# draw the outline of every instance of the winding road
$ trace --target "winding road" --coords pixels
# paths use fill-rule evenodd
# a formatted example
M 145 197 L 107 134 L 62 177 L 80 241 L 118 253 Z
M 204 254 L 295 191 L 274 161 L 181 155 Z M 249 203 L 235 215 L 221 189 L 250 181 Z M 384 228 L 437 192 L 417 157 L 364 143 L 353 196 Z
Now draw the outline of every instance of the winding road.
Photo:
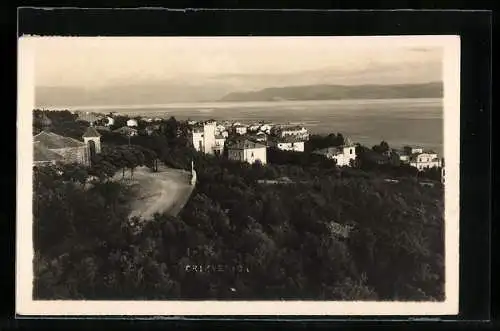
M 182 170 L 163 167 L 159 167 L 158 172 L 154 172 L 146 167 L 139 167 L 134 172 L 132 185 L 137 198 L 130 203 L 132 211 L 129 218 L 138 217 L 142 219 L 151 219 L 155 213 L 167 213 L 175 217 L 179 213 L 187 202 L 194 188 L 190 183 L 190 172 Z

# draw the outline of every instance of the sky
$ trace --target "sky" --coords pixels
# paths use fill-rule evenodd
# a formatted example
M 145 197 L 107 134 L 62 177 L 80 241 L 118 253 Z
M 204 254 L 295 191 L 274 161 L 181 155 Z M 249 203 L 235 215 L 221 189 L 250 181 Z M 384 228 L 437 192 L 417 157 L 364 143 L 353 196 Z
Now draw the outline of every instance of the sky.
M 239 89 L 265 88 L 270 86 L 341 82 L 347 84 L 373 83 L 385 76 L 390 83 L 407 83 L 441 80 L 442 51 L 438 42 L 431 38 L 329 37 L 239 37 L 207 38 L 165 37 L 32 37 L 35 51 L 35 86 L 54 86 L 96 88 L 107 86 L 145 84 L 156 82 L 174 82 L 180 84 L 232 84 Z

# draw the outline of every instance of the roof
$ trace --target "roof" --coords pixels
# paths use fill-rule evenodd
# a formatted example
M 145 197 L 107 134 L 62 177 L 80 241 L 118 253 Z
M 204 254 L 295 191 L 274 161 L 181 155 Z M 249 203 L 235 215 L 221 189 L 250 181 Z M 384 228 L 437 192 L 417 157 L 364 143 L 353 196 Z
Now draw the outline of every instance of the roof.
M 286 136 L 284 137 L 271 137 L 271 141 L 272 140 L 278 143 L 291 143 L 304 142 L 304 139 L 298 138 L 300 137 L 290 136 Z
M 262 148 L 266 148 L 266 146 L 262 144 L 248 140 L 249 139 L 243 139 L 245 140 L 241 140 L 234 142 L 233 142 L 227 147 L 230 149 L 251 149 Z
M 75 139 L 68 137 L 63 136 L 47 131 L 43 131 L 38 134 L 34 136 L 34 141 L 42 143 L 46 148 L 50 149 L 54 149 L 67 148 L 85 146 L 85 143 Z
M 86 131 L 83 135 L 83 137 L 100 137 L 101 135 L 94 127 L 90 126 L 91 127 L 88 127 Z
M 304 126 L 296 125 L 284 125 L 276 128 L 278 129 L 276 130 L 285 131 L 297 131 L 305 129 Z
M 78 115 L 78 120 L 84 120 L 82 121 L 92 122 L 104 117 L 103 114 L 97 114 L 90 112 L 76 112 L 74 113 Z
M 42 143 L 38 142 L 34 142 L 34 161 L 37 162 L 47 162 L 61 160 L 63 157 L 59 154 L 46 148 Z

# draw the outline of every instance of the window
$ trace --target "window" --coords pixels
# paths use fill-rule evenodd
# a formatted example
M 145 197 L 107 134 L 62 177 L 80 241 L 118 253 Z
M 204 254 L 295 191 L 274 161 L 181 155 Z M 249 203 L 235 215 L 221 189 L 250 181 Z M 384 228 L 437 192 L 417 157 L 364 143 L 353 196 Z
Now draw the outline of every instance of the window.
M 254 157 L 254 153 L 252 151 L 251 155 L 252 159 Z
M 351 147 L 350 152 L 350 154 L 353 154 L 353 149 Z

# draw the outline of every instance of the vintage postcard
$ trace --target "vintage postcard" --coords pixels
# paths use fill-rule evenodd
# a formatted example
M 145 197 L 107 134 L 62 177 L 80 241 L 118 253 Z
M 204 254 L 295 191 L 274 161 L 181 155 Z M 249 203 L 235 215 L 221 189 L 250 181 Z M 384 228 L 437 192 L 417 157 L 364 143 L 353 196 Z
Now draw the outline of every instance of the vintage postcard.
M 48 37 L 26 36 L 19 38 L 18 99 L 17 314 L 22 315 L 137 315 L 141 316 L 244 315 L 453 315 L 458 313 L 459 240 L 460 37 L 451 36 L 238 37 Z

